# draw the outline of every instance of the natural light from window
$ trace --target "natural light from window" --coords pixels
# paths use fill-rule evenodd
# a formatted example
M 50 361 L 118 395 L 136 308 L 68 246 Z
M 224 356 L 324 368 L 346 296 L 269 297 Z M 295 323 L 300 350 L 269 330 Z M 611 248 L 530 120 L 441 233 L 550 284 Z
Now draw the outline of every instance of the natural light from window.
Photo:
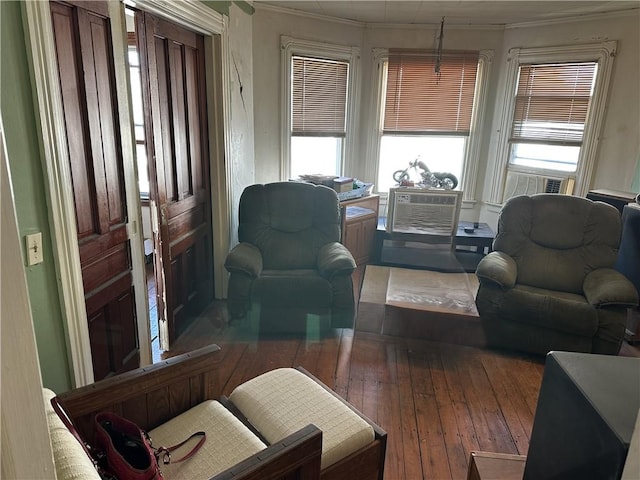
M 397 186 L 393 178 L 393 173 L 407 168 L 411 162 L 418 158 L 433 172 L 444 172 L 451 173 L 457 177 L 460 183 L 463 170 L 466 136 L 434 136 L 382 135 L 380 149 L 380 159 L 378 168 L 377 191 L 382 192 L 388 192 L 389 188 Z M 420 172 L 410 168 L 409 174 L 411 179 L 415 181 L 420 181 Z
M 512 145 L 511 154 L 511 164 L 528 168 L 548 170 L 552 170 L 571 173 L 576 171 L 580 152 L 580 146 L 570 146 L 530 143 L 517 143 Z
M 142 100 L 139 54 L 135 45 L 130 45 L 128 49 L 128 56 L 129 62 L 133 117 L 136 145 L 136 154 L 138 170 L 138 177 L 139 189 L 141 198 L 149 198 L 150 187 L 145 142 L 144 119 Z
M 300 175 L 311 174 L 334 175 L 339 177 L 342 154 L 343 137 L 321 137 L 291 136 L 291 156 L 290 171 L 292 179 L 297 179 Z

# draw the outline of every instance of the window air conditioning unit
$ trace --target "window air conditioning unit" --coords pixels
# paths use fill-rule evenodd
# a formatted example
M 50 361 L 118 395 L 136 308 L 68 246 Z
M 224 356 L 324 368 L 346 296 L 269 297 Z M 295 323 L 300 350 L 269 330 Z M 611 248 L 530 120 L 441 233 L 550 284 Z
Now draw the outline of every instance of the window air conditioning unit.
M 457 231 L 462 195 L 462 191 L 415 188 L 399 188 L 390 188 L 389 199 L 389 207 L 388 219 L 386 228 L 389 233 L 432 235 L 446 237 L 455 238 Z
M 503 203 L 512 197 L 520 195 L 531 195 L 539 193 L 549 193 L 572 194 L 575 186 L 575 178 L 571 177 L 551 177 L 542 175 L 512 171 L 508 171 L 503 196 Z

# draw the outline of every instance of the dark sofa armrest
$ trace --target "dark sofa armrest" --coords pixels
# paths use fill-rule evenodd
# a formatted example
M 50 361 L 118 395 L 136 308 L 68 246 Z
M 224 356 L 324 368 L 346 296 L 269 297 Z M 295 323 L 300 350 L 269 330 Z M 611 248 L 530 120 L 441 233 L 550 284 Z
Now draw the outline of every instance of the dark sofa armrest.
M 337 242 L 333 242 L 325 245 L 319 250 L 317 258 L 317 268 L 322 276 L 329 279 L 337 275 L 350 275 L 356 268 L 356 264 L 352 255 L 345 246 Z
M 261 274 L 263 267 L 262 255 L 259 249 L 254 245 L 247 243 L 240 243 L 234 247 L 228 255 L 225 262 L 225 268 L 231 273 L 244 273 L 252 278 L 256 278 Z
M 481 260 L 477 266 L 476 273 L 481 282 L 487 280 L 497 284 L 504 288 L 513 288 L 516 282 L 517 276 L 517 265 L 514 259 L 504 252 L 495 251 L 490 253 Z
M 592 271 L 586 276 L 583 285 L 583 291 L 589 303 L 597 307 L 611 305 L 626 306 L 630 307 L 638 305 L 639 300 L 638 293 L 632 283 L 621 273 L 611 268 L 600 268 Z

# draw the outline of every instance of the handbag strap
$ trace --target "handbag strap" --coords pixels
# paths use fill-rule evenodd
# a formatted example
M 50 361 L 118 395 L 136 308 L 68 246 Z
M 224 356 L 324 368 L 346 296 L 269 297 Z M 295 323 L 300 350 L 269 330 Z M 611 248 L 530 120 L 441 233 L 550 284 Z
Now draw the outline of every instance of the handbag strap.
M 183 441 L 175 445 L 168 447 L 160 447 L 155 450 L 158 456 L 162 455 L 163 464 L 167 465 L 171 463 L 176 463 L 184 461 L 190 458 L 202 447 L 206 440 L 206 433 L 203 431 L 197 431 Z M 171 459 L 171 453 L 187 443 L 193 438 L 198 436 L 202 437 L 196 445 L 180 459 L 174 460 Z
M 70 417 L 64 408 L 57 396 L 51 398 L 51 404 L 54 410 L 62 422 L 82 446 L 84 450 L 96 468 L 98 468 L 98 462 L 92 453 L 90 447 L 82 438 L 75 427 Z

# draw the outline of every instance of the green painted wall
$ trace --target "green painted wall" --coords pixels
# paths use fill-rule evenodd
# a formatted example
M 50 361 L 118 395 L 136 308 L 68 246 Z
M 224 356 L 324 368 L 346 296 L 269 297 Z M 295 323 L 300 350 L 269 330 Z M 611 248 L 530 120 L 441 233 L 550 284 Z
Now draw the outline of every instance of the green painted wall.
M 58 293 L 58 287 L 52 252 L 51 238 L 42 165 L 37 133 L 38 125 L 35 116 L 27 54 L 20 2 L 0 1 L 0 109 L 3 119 L 20 235 L 23 243 L 26 234 L 42 231 L 45 263 L 26 268 L 26 272 L 39 357 L 44 386 L 59 392 L 67 391 L 71 386 L 64 327 Z M 15 253 L 24 259 L 24 251 Z

